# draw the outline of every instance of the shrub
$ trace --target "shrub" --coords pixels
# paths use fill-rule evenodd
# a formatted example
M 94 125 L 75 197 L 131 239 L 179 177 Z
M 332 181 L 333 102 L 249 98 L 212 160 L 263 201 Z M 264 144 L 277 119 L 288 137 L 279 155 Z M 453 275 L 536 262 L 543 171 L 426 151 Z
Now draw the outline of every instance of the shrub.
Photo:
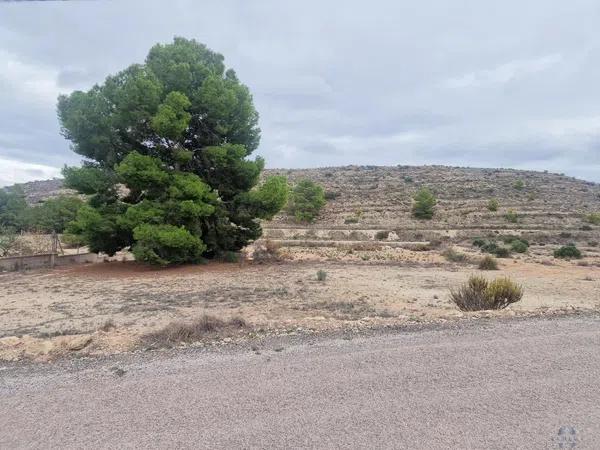
M 523 241 L 519 240 L 515 240 L 511 243 L 511 247 L 512 251 L 519 253 L 523 253 L 527 252 L 528 248 L 528 244 Z
M 592 231 L 593 229 L 590 225 L 584 224 L 586 225 L 582 225 L 580 228 L 581 231 Z
M 434 212 L 434 208 L 437 202 L 436 198 L 430 190 L 426 188 L 422 188 L 417 192 L 413 198 L 414 202 L 412 210 L 413 216 L 419 219 L 432 219 Z
M 0 229 L 0 258 L 8 255 L 14 247 L 16 242 L 16 238 L 15 234 L 11 231 L 4 230 Z
M 325 191 L 324 196 L 325 200 L 334 200 L 338 198 L 341 194 L 340 192 L 336 191 Z
M 466 262 L 468 259 L 467 255 L 463 253 L 459 252 L 458 252 L 452 248 L 448 248 L 448 249 L 443 252 L 442 251 L 442 256 L 444 256 L 446 260 L 453 262 Z
M 345 224 L 354 224 L 359 222 L 359 219 L 355 217 L 346 217 L 344 221 Z
M 499 204 L 498 200 L 496 199 L 491 199 L 488 201 L 487 208 L 488 210 L 494 212 L 498 210 Z
M 240 261 L 240 256 L 238 252 L 229 251 L 225 251 L 221 256 L 221 258 L 224 262 L 231 263 L 235 263 Z
M 498 247 L 493 253 L 499 258 L 506 258 L 510 257 L 510 251 L 508 248 L 502 247 Z
M 78 210 L 85 204 L 79 197 L 62 195 L 58 197 L 49 199 L 42 203 L 26 210 L 25 215 L 28 228 L 38 231 L 49 233 L 53 231 L 61 234 L 66 228 L 68 223 L 76 219 Z
M 522 180 L 518 180 L 513 184 L 513 188 L 519 190 L 523 190 L 525 186 L 523 181 Z
M 567 239 L 572 237 L 572 234 L 569 232 L 561 232 L 559 235 L 560 238 Z
M 317 280 L 321 282 L 325 281 L 327 276 L 327 273 L 323 270 L 318 270 L 316 276 L 317 274 Z
M 598 241 L 589 241 L 588 244 L 589 246 L 594 247 L 598 247 L 599 244 Z
M 504 217 L 508 222 L 513 223 L 517 223 L 519 218 L 517 213 L 513 210 L 511 208 L 504 216 Z
M 484 246 L 486 243 L 486 241 L 480 238 L 478 238 L 473 241 L 472 245 L 480 248 Z
M 586 221 L 592 224 L 596 225 L 600 225 L 600 212 L 593 212 L 595 213 L 591 213 L 587 216 L 586 217 Z
M 499 309 L 503 309 L 513 303 L 520 301 L 523 295 L 523 290 L 521 286 L 506 278 L 499 278 L 489 282 L 485 278 L 473 275 L 469 279 L 467 283 L 454 290 L 450 290 L 450 298 L 462 311 L 473 311 Z
M 493 257 L 489 255 L 485 255 L 480 261 L 477 267 L 481 270 L 498 270 L 498 267 L 497 260 Z
M 254 262 L 261 263 L 273 261 L 276 261 L 280 259 L 280 244 L 277 243 L 270 240 L 266 240 L 264 241 L 259 241 L 254 244 L 254 250 L 252 254 L 252 258 Z
M 573 244 L 569 244 L 561 247 L 555 250 L 553 254 L 555 258 L 561 258 L 568 259 L 573 258 L 577 259 L 582 257 L 581 251 Z
M 390 233 L 389 231 L 379 231 L 375 234 L 375 238 L 378 240 L 384 240 L 388 238 Z
M 498 248 L 499 248 L 495 241 L 490 241 L 485 243 L 480 247 L 482 252 L 490 253 L 495 254 Z
M 226 321 L 209 315 L 204 315 L 192 322 L 173 322 L 162 329 L 144 336 L 143 340 L 146 344 L 156 348 L 159 347 L 171 347 L 183 343 L 191 343 L 196 342 L 208 336 L 214 336 L 220 333 L 227 332 L 232 332 L 247 328 L 246 322 L 241 317 L 235 317 Z
M 407 175 L 403 177 L 404 181 L 407 183 L 413 183 L 413 178 L 409 176 L 408 177 Z
M 326 202 L 323 188 L 310 180 L 304 179 L 299 182 L 293 189 L 289 200 L 288 210 L 295 218 L 298 222 L 313 222 Z

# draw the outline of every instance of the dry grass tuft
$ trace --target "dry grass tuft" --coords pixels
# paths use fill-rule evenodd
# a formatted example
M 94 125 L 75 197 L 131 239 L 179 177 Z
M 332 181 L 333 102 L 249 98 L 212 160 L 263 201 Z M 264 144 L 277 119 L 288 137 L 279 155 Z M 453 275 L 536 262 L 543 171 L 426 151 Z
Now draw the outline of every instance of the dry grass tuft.
M 497 260 L 493 257 L 489 255 L 485 255 L 480 261 L 477 267 L 481 270 L 498 270 L 498 267 Z
M 458 289 L 450 291 L 450 298 L 462 311 L 473 311 L 499 309 L 504 309 L 510 304 L 514 303 L 521 300 L 523 295 L 523 290 L 521 286 L 515 283 L 508 278 L 498 278 L 490 282 L 483 277 L 474 275 L 469 278 L 467 283 L 462 285 Z
M 144 343 L 152 347 L 172 347 L 184 343 L 190 343 L 197 342 L 208 337 L 215 337 L 225 334 L 233 334 L 237 331 L 249 328 L 244 319 L 240 317 L 235 317 L 226 321 L 209 315 L 204 315 L 192 322 L 173 322 L 160 330 L 146 335 L 142 339 Z

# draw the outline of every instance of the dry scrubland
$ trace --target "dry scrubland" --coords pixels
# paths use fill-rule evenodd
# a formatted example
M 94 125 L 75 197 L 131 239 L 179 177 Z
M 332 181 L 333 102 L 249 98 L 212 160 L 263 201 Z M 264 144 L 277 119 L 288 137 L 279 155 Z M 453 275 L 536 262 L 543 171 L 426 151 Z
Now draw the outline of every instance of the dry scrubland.
M 463 320 L 485 317 L 600 310 L 600 226 L 586 223 L 585 216 L 600 209 L 600 185 L 553 174 L 505 170 L 434 167 L 347 167 L 304 170 L 267 171 L 286 175 L 292 181 L 306 177 L 324 185 L 329 201 L 317 222 L 309 226 L 297 224 L 283 213 L 264 226 L 269 248 L 277 250 L 278 258 L 260 262 L 221 263 L 156 270 L 124 261 L 46 271 L 0 274 L 0 357 L 4 359 L 50 359 L 67 354 L 81 355 L 98 354 L 169 345 L 180 338 L 211 345 L 270 334 L 365 328 L 434 321 Z M 502 311 L 467 313 L 459 311 L 449 300 L 449 291 L 477 272 L 490 278 L 507 275 L 525 287 L 523 300 Z M 531 244 L 527 253 L 513 253 L 510 258 L 498 258 L 499 270 L 482 272 L 476 266 L 484 254 L 471 244 L 474 238 L 497 239 L 504 235 L 519 235 Z M 421 186 L 429 186 L 439 198 L 435 217 L 430 221 L 416 221 L 410 214 L 412 194 Z M 25 190 L 32 203 L 62 190 L 58 181 L 25 184 Z M 552 257 L 553 250 L 572 241 L 584 254 L 580 260 L 560 260 Z M 185 328 L 170 327 L 167 341 L 160 331 L 174 322 L 186 323 Z M 498 211 L 489 211 L 486 206 L 491 197 L 499 201 Z M 517 223 L 507 221 L 504 215 L 511 209 L 517 214 Z M 444 257 L 450 247 L 463 256 L 455 258 Z M 219 320 L 193 322 L 206 314 Z M 325 280 L 317 280 L 318 270 L 323 270 Z

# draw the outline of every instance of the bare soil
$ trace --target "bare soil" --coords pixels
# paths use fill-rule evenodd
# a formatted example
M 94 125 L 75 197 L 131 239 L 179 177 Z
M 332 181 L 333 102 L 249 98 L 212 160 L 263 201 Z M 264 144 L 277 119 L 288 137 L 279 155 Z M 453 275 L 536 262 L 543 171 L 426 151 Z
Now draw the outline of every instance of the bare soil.
M 242 317 L 250 327 L 232 335 L 221 336 L 221 340 L 244 339 L 263 333 L 316 332 L 344 328 L 357 329 L 407 323 L 456 320 L 484 317 L 538 314 L 554 314 L 574 310 L 600 310 L 600 258 L 594 254 L 582 261 L 549 260 L 540 249 L 531 248 L 530 254 L 499 260 L 500 270 L 487 272 L 476 271 L 476 261 L 482 255 L 469 248 L 454 247 L 469 256 L 470 264 L 449 263 L 440 254 L 442 250 L 416 251 L 403 248 L 381 247 L 365 250 L 319 247 L 290 247 L 282 250 L 283 261 L 276 263 L 211 263 L 204 265 L 157 269 L 130 262 L 112 262 L 44 271 L 0 274 L 0 359 L 11 360 L 26 358 L 51 359 L 68 354 L 91 355 L 129 351 L 139 347 L 144 336 L 158 331 L 173 322 L 191 321 L 205 314 L 226 320 L 235 317 Z M 465 281 L 475 271 L 490 277 L 506 275 L 524 286 L 524 299 L 503 312 L 462 313 L 449 301 L 448 290 Z M 317 281 L 317 270 L 326 271 L 326 281 Z

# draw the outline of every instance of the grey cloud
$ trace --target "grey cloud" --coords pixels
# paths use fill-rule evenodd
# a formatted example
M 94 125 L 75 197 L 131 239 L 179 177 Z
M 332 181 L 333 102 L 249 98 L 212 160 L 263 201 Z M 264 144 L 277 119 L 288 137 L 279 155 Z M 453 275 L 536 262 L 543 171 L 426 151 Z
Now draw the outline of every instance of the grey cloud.
M 179 0 L 103 2 L 20 2 L 0 4 L 0 58 L 6 58 L 8 69 L 0 73 L 0 158 L 58 167 L 79 161 L 60 134 L 55 109 L 55 93 L 87 88 L 132 63 L 141 62 L 154 42 L 169 42 L 174 35 L 192 37 L 223 53 L 242 81 L 251 87 L 261 118 L 263 137 L 258 153 L 265 156 L 269 167 L 300 167 L 346 164 L 441 164 L 549 169 L 600 181 L 600 89 L 596 88 L 600 74 L 600 6 L 593 0 L 548 3 L 544 0 L 491 2 L 421 0 L 404 2 L 388 1 L 281 2 L 276 0 L 230 2 Z

